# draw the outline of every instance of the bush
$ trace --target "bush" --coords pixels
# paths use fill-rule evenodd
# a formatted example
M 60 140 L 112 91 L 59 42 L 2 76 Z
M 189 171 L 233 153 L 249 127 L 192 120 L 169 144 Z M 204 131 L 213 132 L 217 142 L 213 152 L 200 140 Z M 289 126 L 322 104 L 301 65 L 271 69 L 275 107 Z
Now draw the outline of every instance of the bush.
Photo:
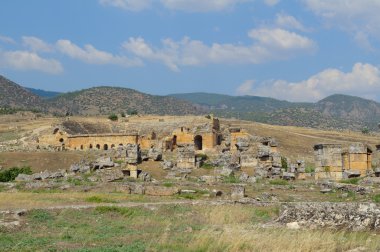
M 281 162 L 282 168 L 284 168 L 287 172 L 288 166 L 287 159 L 285 157 L 281 157 Z
M 306 174 L 307 173 L 311 173 L 315 172 L 315 168 L 311 166 L 307 166 L 305 169 Z
M 95 203 L 117 203 L 116 201 L 109 199 L 98 196 L 93 196 L 86 198 L 86 202 Z
M 359 183 L 360 179 L 358 178 L 348 178 L 350 179 L 345 179 L 340 181 L 340 183 L 350 184 L 354 184 L 357 185 Z
M 3 170 L 5 171 L 0 171 L 0 182 L 7 182 L 15 180 L 16 177 L 20 174 L 28 174 L 28 175 L 32 174 L 32 171 L 30 167 L 26 166 L 24 167 L 14 167 L 9 169 Z
M 108 120 L 109 119 L 112 121 L 117 121 L 118 120 L 118 116 L 116 114 L 112 114 L 108 116 Z
M 368 128 L 366 127 L 364 128 L 363 128 L 361 132 L 363 133 L 361 134 L 369 134 L 370 132 Z
M 123 118 L 127 116 L 126 115 L 123 111 L 121 114 L 121 118 L 122 116 Z
M 238 178 L 233 175 L 229 175 L 231 176 L 224 176 L 223 178 L 223 182 L 228 183 L 240 183 L 240 182 L 239 178 Z
M 138 111 L 136 110 L 128 110 L 127 113 L 129 115 L 138 115 Z
M 374 198 L 372 198 L 375 203 L 380 203 L 380 194 L 377 194 L 372 197 Z

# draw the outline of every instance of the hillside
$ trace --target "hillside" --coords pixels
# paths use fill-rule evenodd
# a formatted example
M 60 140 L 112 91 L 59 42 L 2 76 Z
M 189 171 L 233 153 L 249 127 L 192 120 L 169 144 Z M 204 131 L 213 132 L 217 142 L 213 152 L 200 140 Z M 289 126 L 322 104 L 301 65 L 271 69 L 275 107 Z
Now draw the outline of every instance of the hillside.
M 312 128 L 351 129 L 360 130 L 366 127 L 373 130 L 377 129 L 377 125 L 380 120 L 380 104 L 374 101 L 352 96 L 344 95 L 332 95 L 316 103 L 294 103 L 286 101 L 277 100 L 272 98 L 249 96 L 233 96 L 205 93 L 192 93 L 188 94 L 173 94 L 172 96 L 196 103 L 210 110 L 217 116 L 230 118 L 232 117 L 247 120 L 251 120 L 264 123 L 289 126 L 314 127 Z
M 42 98 L 34 94 L 28 90 L 15 83 L 0 75 L 0 108 L 8 107 L 20 109 L 38 109 L 38 110 L 43 108 L 43 102 Z
M 47 99 L 47 103 L 53 108 L 59 108 L 60 112 L 83 115 L 94 115 L 127 112 L 135 109 L 139 114 L 177 115 L 196 114 L 201 111 L 193 104 L 186 101 L 179 100 L 173 97 L 157 96 L 142 93 L 132 89 L 116 87 L 104 87 L 96 87 L 75 92 L 67 93 L 63 94 L 51 99 Z
M 57 96 L 63 93 L 52 91 L 47 91 L 40 89 L 38 89 L 30 88 L 27 87 L 25 88 L 34 94 L 41 97 L 46 99 L 48 98 L 52 98 Z
M 169 96 L 171 96 L 180 99 L 186 100 L 193 103 L 198 104 L 209 109 L 214 110 L 223 110 L 245 112 L 251 112 L 253 111 L 257 113 L 264 112 L 272 112 L 278 109 L 288 108 L 303 107 L 308 107 L 312 104 L 304 103 L 294 103 L 282 100 L 279 100 L 267 97 L 249 96 L 233 96 L 217 94 L 205 93 L 189 93 L 187 94 L 173 94 Z

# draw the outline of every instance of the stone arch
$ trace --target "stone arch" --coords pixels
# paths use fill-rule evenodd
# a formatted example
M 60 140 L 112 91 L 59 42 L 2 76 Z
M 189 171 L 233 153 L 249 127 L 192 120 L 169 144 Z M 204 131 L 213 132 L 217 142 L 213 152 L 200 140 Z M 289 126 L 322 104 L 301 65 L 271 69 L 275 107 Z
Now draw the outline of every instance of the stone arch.
M 98 149 L 100 149 L 100 144 L 97 144 L 96 147 Z
M 177 137 L 178 136 L 174 135 L 172 140 L 172 144 L 173 146 L 177 145 Z
M 114 144 L 111 144 L 111 147 L 112 149 L 116 147 L 115 146 Z
M 203 148 L 203 139 L 201 135 L 196 135 L 194 138 L 194 146 L 195 150 L 202 150 Z
M 108 144 L 104 144 L 103 148 L 104 150 L 108 150 Z
M 155 132 L 152 132 L 151 136 L 151 140 L 156 140 L 157 136 Z
M 91 143 L 89 146 L 89 149 L 92 149 L 93 147 L 93 145 Z
M 221 134 L 217 135 L 217 145 L 221 145 L 223 138 Z

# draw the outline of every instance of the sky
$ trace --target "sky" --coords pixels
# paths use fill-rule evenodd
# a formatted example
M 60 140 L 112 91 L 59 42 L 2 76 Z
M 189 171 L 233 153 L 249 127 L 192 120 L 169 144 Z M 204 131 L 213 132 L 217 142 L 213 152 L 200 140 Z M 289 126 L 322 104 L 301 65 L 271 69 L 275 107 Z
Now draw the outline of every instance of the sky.
M 380 0 L 180 0 L 13 0 L 0 0 L 0 74 L 24 86 L 53 91 L 71 91 L 102 85 L 127 87 L 152 94 L 165 95 L 174 93 L 205 92 L 235 95 L 247 95 L 264 96 L 291 101 L 314 102 L 336 93 L 359 96 L 380 101 Z

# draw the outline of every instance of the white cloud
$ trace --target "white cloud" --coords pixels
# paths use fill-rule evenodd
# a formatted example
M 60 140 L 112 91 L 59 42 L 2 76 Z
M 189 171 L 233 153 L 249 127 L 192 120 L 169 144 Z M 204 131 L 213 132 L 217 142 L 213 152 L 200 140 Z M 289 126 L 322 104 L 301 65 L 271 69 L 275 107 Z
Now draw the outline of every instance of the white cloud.
M 165 7 L 169 9 L 185 11 L 190 12 L 202 12 L 221 11 L 231 9 L 235 6 L 240 3 L 246 2 L 249 0 L 161 0 L 161 2 Z
M 46 59 L 41 57 L 34 52 L 22 51 L 7 51 L 1 52 L 0 50 L 0 67 L 15 69 L 20 70 L 32 70 L 44 72 L 52 74 L 58 74 L 63 72 L 63 68 L 60 62 L 54 59 Z
M 252 93 L 253 88 L 255 83 L 255 80 L 247 80 L 244 82 L 237 88 L 236 93 L 239 95 L 251 95 Z
M 269 6 L 273 6 L 277 5 L 280 1 L 281 0 L 264 0 L 264 3 Z
M 152 2 L 151 0 L 99 0 L 100 4 L 105 5 L 113 6 L 114 7 L 120 8 L 131 11 L 140 11 L 149 8 Z
M 276 20 L 275 22 L 277 26 L 285 28 L 298 30 L 303 31 L 307 31 L 307 30 L 303 25 L 303 24 L 298 21 L 295 17 L 282 13 L 276 15 Z
M 308 102 L 317 101 L 324 98 L 329 95 L 338 93 L 356 95 L 374 99 L 376 94 L 380 93 L 380 69 L 377 67 L 370 64 L 356 63 L 353 67 L 351 72 L 343 72 L 337 69 L 327 69 L 313 76 L 306 80 L 298 82 L 290 82 L 283 80 L 268 81 L 257 85 L 251 80 L 245 82 L 237 88 L 237 94 L 242 95 L 249 95 L 266 96 L 284 100 Z
M 22 38 L 24 46 L 29 48 L 34 52 L 49 52 L 53 51 L 53 47 L 47 43 L 40 39 L 36 37 L 28 36 L 23 36 Z
M 143 38 L 131 38 L 122 45 L 125 49 L 138 57 L 148 60 L 161 62 L 174 71 L 179 71 L 179 66 L 195 66 L 209 64 L 256 64 L 272 60 L 278 60 L 290 58 L 300 53 L 308 53 L 314 51 L 316 47 L 315 43 L 311 40 L 295 33 L 280 29 L 266 29 L 254 29 L 249 32 L 248 36 L 254 40 L 254 43 L 250 45 L 232 44 L 225 44 L 215 43 L 208 45 L 201 41 L 197 40 L 192 40 L 186 37 L 177 42 L 170 39 L 163 39 L 161 48 L 155 48 L 147 43 Z
M 188 12 L 207 12 L 222 11 L 232 9 L 238 4 L 245 2 L 249 2 L 254 0 L 155 0 L 158 2 L 164 7 L 168 9 L 174 10 L 178 10 Z M 99 0 L 99 3 L 103 5 L 107 5 L 131 11 L 141 11 L 147 9 L 153 5 L 154 1 L 152 0 Z M 266 0 L 270 6 L 276 4 L 279 0 Z
M 353 39 L 361 46 L 365 48 L 372 48 L 369 44 L 369 38 L 373 38 L 379 41 L 380 39 L 380 17 L 379 13 L 380 7 L 380 1 L 376 0 L 359 0 L 361 1 L 353 0 L 303 0 L 307 7 L 324 21 L 327 26 L 337 28 L 345 31 L 352 35 Z
M 15 42 L 12 38 L 5 36 L 0 35 L 0 42 L 2 42 L 10 44 L 15 44 Z
M 69 40 L 58 40 L 56 44 L 57 49 L 62 53 L 70 57 L 84 62 L 90 64 L 97 64 L 101 65 L 106 64 L 110 64 L 119 65 L 125 67 L 139 66 L 142 65 L 142 61 L 135 59 L 130 59 L 124 56 L 114 55 L 108 52 L 98 50 L 93 46 L 89 44 L 85 45 L 83 49 L 73 43 Z

